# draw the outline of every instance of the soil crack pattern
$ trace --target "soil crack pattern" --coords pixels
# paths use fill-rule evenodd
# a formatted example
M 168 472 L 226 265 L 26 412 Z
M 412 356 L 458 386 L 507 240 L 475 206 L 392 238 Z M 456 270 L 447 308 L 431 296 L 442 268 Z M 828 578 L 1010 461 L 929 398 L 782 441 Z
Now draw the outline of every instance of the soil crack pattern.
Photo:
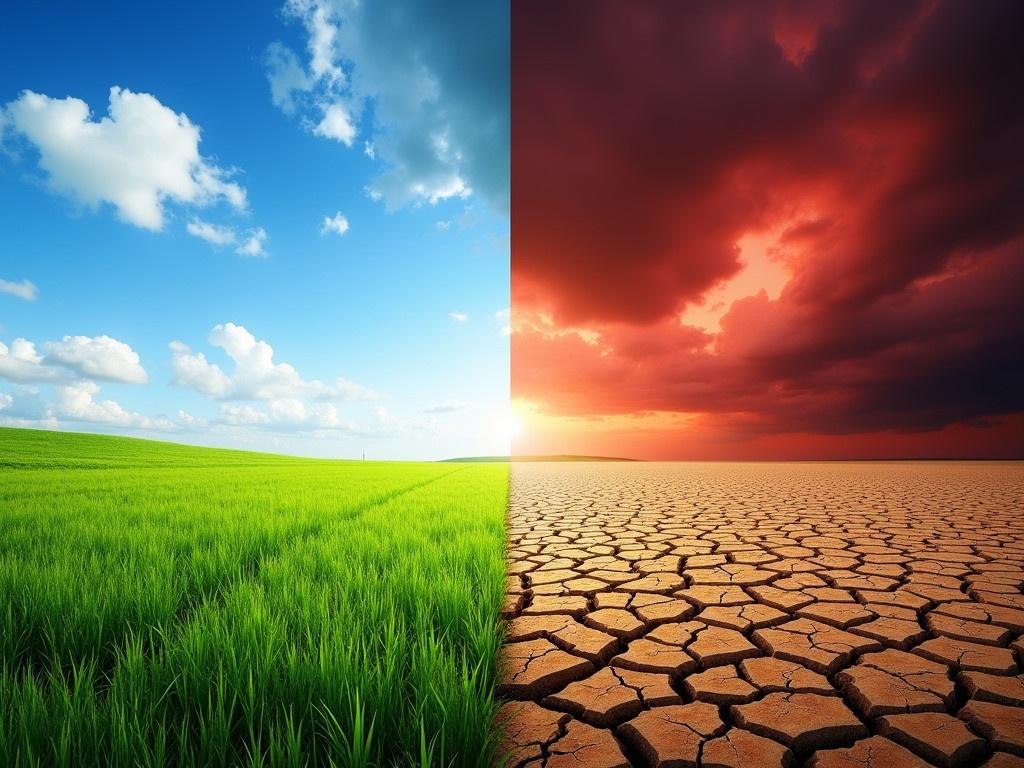
M 1024 767 L 1024 463 L 903 462 L 774 464 L 520 463 L 512 465 L 508 533 L 508 580 L 497 719 L 502 765 L 508 768 L 797 768 Z

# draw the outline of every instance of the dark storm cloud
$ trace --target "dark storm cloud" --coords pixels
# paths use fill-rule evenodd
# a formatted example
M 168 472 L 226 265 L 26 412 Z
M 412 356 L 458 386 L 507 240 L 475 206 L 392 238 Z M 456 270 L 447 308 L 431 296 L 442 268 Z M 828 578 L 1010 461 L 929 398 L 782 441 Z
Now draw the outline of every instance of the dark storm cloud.
M 1024 311 L 1024 4 L 1013 2 L 775 2 L 639 2 L 540 3 L 527 0 L 513 5 L 513 304 L 520 317 L 547 313 L 554 329 L 583 327 L 602 334 L 599 344 L 521 323 L 513 341 L 513 394 L 540 402 L 554 413 L 625 413 L 655 410 L 734 414 L 765 432 L 839 433 L 939 429 L 948 424 L 1014 413 L 1024 408 Z M 750 232 L 774 232 L 790 278 L 776 299 L 760 293 L 733 301 L 714 340 L 678 324 L 678 314 L 743 268 L 737 242 Z

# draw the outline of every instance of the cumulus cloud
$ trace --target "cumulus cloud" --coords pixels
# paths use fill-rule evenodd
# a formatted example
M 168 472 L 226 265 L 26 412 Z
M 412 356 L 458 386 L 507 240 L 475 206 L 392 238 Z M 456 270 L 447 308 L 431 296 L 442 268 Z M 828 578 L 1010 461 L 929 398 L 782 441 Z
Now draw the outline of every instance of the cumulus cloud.
M 168 202 L 202 207 L 222 200 L 238 210 L 246 207 L 246 190 L 230 179 L 231 173 L 199 154 L 200 130 L 184 113 L 176 113 L 150 94 L 133 92 L 116 86 L 110 89 L 108 114 L 96 121 L 85 101 L 71 97 L 58 99 L 27 90 L 5 106 L 2 113 L 11 132 L 25 138 L 39 153 L 39 165 L 52 189 L 92 208 L 104 203 L 112 205 L 121 219 L 136 226 L 155 231 L 163 229 Z
M 276 361 L 274 349 L 266 342 L 258 339 L 243 326 L 231 323 L 214 326 L 207 339 L 210 345 L 222 351 L 231 364 L 230 373 L 180 341 L 170 343 L 174 383 L 218 400 L 218 423 L 232 427 L 251 427 L 284 431 L 323 432 L 356 430 L 355 423 L 342 415 L 340 406 L 345 403 L 379 399 L 378 393 L 340 377 L 330 381 L 303 378 L 291 364 Z
M 270 420 L 269 414 L 254 406 L 246 404 L 222 403 L 220 407 L 220 416 L 223 423 L 234 426 L 250 426 L 267 424 Z
M 17 282 L 0 279 L 0 293 L 8 294 L 27 301 L 34 301 L 38 295 L 38 287 L 27 279 Z
M 240 255 L 244 256 L 257 258 L 267 256 L 265 246 L 268 236 L 266 232 L 261 226 L 247 233 L 243 242 L 236 248 L 235 252 Z
M 306 431 L 333 430 L 351 431 L 357 429 L 354 423 L 341 417 L 338 407 L 331 403 L 308 403 L 292 398 L 282 398 L 259 405 L 231 403 L 220 403 L 220 419 L 222 423 L 232 426 L 248 426 L 267 427 L 282 430 L 301 430 Z
M 346 146 L 351 147 L 356 135 L 356 129 L 348 110 L 341 104 L 335 103 L 327 106 L 324 110 L 322 118 L 313 131 L 316 135 L 338 141 Z
M 78 421 L 84 421 L 131 426 L 138 417 L 126 411 L 118 404 L 112 400 L 96 401 L 94 398 L 101 388 L 93 381 L 80 381 L 56 387 L 56 406 L 62 416 Z
M 400 15 L 381 3 L 353 3 L 346 0 L 290 0 L 284 6 L 285 17 L 299 21 L 307 31 L 307 63 L 304 67 L 295 53 L 278 42 L 270 45 L 265 58 L 273 103 L 288 114 L 299 113 L 312 132 L 352 147 L 357 134 L 368 136 L 363 145 L 367 156 L 380 160 L 383 170 L 368 187 L 371 198 L 383 200 L 389 210 L 408 204 L 432 203 L 477 192 L 501 212 L 508 210 L 509 106 L 509 23 L 507 7 L 500 3 L 441 5 L 424 0 L 405 4 Z
M 47 402 L 41 391 L 41 387 L 33 384 L 14 384 L 11 389 L 3 396 L 7 404 L 0 415 L 0 422 L 8 426 L 34 427 L 43 426 L 54 426 L 56 417 L 51 403 Z
M 466 313 L 458 311 L 453 311 L 449 313 L 450 317 L 458 323 L 467 323 L 469 320 L 469 315 Z
M 46 354 L 44 362 L 59 365 L 83 376 L 127 383 L 142 384 L 148 380 L 147 374 L 141 365 L 139 356 L 129 345 L 105 335 L 96 337 L 76 336 L 64 336 L 60 342 L 45 342 L 44 347 Z
M 160 431 L 170 431 L 175 429 L 176 425 L 172 420 L 165 417 L 150 418 L 136 412 L 128 411 L 113 400 L 96 400 L 95 396 L 99 393 L 100 387 L 95 382 L 83 380 L 55 387 L 55 408 L 58 415 L 71 421 L 85 422 Z
M 321 226 L 321 234 L 326 234 L 333 233 L 341 236 L 348 232 L 349 228 L 349 220 L 339 211 L 333 216 L 325 216 Z
M 314 85 L 313 80 L 305 71 L 298 57 L 293 51 L 279 43 L 275 42 L 268 47 L 265 58 L 268 80 L 270 84 L 272 103 L 286 114 L 292 114 L 295 110 L 295 94 L 307 91 Z
M 13 427 L 53 429 L 60 426 L 52 404 L 44 401 L 37 387 L 24 385 L 16 385 L 12 392 L 0 394 L 0 425 Z
M 292 365 L 274 360 L 274 349 L 266 342 L 257 338 L 243 326 L 231 323 L 214 326 L 208 337 L 208 343 L 224 352 L 233 365 L 231 373 L 227 374 L 215 363 L 211 363 L 203 353 L 194 353 L 188 345 L 177 340 L 170 344 L 175 383 L 221 400 L 250 400 L 267 402 L 342 401 L 376 399 L 379 394 L 341 377 L 329 382 L 304 379 Z
M 274 363 L 274 351 L 268 343 L 257 339 L 243 326 L 227 323 L 213 328 L 207 340 L 214 346 L 221 348 L 236 365 L 232 379 L 234 396 L 239 398 L 268 399 L 289 397 L 304 390 L 307 386 L 294 367 L 286 363 Z
M 288 0 L 285 7 L 286 11 L 302 18 L 309 35 L 308 46 L 311 73 L 315 79 L 324 81 L 329 85 L 344 83 L 345 77 L 341 68 L 335 60 L 337 53 L 336 47 L 338 31 L 330 5 L 312 0 Z
M 203 394 L 214 397 L 224 397 L 231 388 L 231 379 L 215 364 L 209 363 L 203 353 L 193 353 L 189 347 L 180 341 L 172 341 L 169 346 L 172 351 L 172 359 L 173 381 L 176 385 L 195 390 Z
M 129 345 L 105 335 L 95 337 L 65 336 L 60 340 L 43 342 L 41 355 L 33 342 L 20 338 L 11 342 L 10 346 L 0 342 L 0 378 L 12 383 L 11 391 L 0 394 L 3 412 L 0 423 L 10 426 L 56 428 L 63 421 L 97 424 L 125 429 L 167 431 L 185 427 L 194 427 L 200 422 L 187 414 L 178 421 L 164 416 L 151 417 L 126 409 L 114 400 L 99 398 L 100 386 L 97 380 L 143 385 L 148 379 L 137 354 Z
M 178 410 L 176 420 L 178 425 L 187 430 L 199 430 L 206 429 L 209 425 L 208 419 L 194 416 L 185 410 Z
M 14 339 L 10 347 L 0 341 L 0 377 L 18 383 L 67 381 L 77 377 L 97 378 L 112 381 L 137 384 L 145 383 L 148 378 L 137 353 L 127 344 L 105 335 L 95 337 L 65 336 L 59 341 L 48 341 L 43 343 L 44 356 L 39 354 L 34 343 L 22 338 Z
M 193 219 L 186 224 L 186 229 L 189 234 L 205 241 L 216 247 L 236 245 L 235 253 L 244 257 L 261 258 L 268 256 L 265 245 L 269 237 L 263 227 L 257 227 L 240 234 L 238 230 L 232 227 L 210 223 L 199 219 Z
M 9 347 L 0 341 L 0 377 L 10 381 L 20 383 L 54 381 L 63 378 L 66 373 L 59 369 L 41 365 L 42 358 L 37 354 L 34 343 L 22 338 L 18 338 L 13 341 Z
M 214 224 L 197 219 L 187 222 L 186 229 L 189 234 L 199 238 L 215 246 L 224 246 L 234 244 L 238 238 L 234 228 Z

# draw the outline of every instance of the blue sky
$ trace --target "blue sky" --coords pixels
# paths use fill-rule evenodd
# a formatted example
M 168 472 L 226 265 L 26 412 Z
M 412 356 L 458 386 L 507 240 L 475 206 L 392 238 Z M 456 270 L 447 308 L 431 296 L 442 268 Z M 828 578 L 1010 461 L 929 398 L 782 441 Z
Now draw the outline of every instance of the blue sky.
M 16 4 L 0 29 L 0 197 L 5 236 L 0 251 L 0 423 L 129 434 L 189 442 L 342 457 L 429 458 L 508 451 L 508 8 L 500 3 L 459 10 L 440 3 L 370 4 L 301 0 L 284 3 L 214 4 Z

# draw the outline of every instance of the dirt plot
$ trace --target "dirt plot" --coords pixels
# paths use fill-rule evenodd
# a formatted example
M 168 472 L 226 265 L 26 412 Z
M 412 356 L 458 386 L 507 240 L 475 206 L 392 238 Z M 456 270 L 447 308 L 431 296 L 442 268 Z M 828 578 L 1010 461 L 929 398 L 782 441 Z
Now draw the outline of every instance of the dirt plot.
M 507 766 L 613 768 L 620 766 L 876 766 L 1024 765 L 1024 477 L 1024 463 L 934 463 L 678 464 L 517 464 L 512 467 L 509 526 L 507 625 L 499 693 L 506 701 L 498 714 Z

